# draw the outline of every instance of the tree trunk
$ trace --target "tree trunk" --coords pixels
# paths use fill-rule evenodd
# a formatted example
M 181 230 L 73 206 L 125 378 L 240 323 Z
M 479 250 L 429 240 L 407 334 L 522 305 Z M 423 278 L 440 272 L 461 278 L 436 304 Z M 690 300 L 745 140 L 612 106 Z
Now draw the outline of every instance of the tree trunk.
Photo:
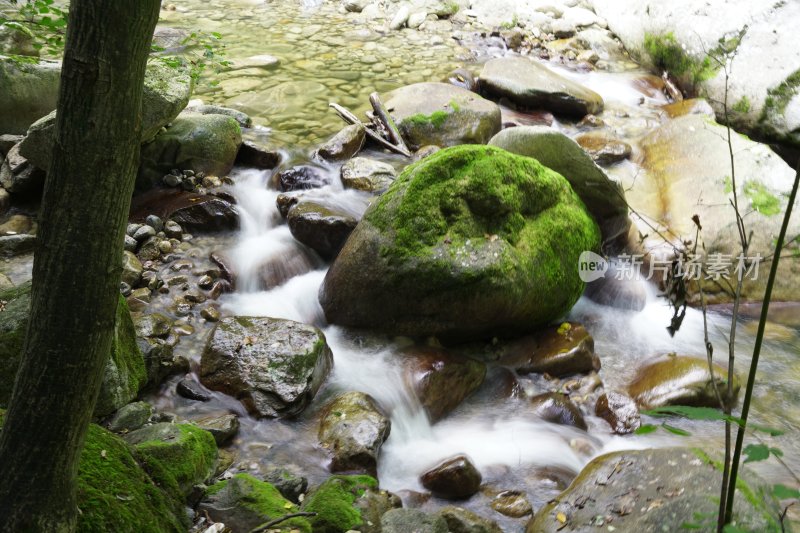
M 77 521 L 76 482 L 78 460 L 111 346 L 121 271 L 122 245 L 138 161 L 144 73 L 152 35 L 159 14 L 160 0 L 131 0 L 125 1 L 71 0 L 58 106 L 54 151 L 42 201 L 37 248 L 33 268 L 32 307 L 23 357 L 0 439 L 0 531 L 43 532 L 74 531 Z

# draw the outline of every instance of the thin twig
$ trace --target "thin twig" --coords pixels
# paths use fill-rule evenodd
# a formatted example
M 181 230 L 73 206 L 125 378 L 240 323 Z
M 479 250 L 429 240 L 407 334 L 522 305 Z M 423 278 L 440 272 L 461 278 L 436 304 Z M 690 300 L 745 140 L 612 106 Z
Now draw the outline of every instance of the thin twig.
M 371 130 L 349 110 L 338 104 L 332 102 L 328 105 L 346 122 L 363 127 L 368 137 L 391 151 L 410 158 L 412 157 L 408 150 L 395 145 L 389 142 L 382 137 Z

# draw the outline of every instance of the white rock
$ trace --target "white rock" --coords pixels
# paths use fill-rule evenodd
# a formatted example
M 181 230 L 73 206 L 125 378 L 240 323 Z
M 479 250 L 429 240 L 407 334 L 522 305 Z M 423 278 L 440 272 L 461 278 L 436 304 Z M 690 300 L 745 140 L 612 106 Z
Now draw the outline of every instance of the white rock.
M 397 30 L 403 27 L 406 23 L 410 14 L 408 5 L 402 5 L 398 10 L 392 19 L 389 26 L 393 30 Z
M 409 15 L 407 22 L 407 26 L 410 28 L 415 29 L 419 28 L 426 19 L 427 15 L 426 11 L 419 11 Z

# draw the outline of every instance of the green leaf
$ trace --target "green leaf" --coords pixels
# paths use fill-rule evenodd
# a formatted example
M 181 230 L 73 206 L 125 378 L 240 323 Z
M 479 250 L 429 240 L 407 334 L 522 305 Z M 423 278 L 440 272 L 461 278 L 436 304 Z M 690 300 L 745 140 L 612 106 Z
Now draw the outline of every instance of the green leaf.
M 644 424 L 639 427 L 639 428 L 635 430 L 634 434 L 639 435 L 643 435 L 655 432 L 658 428 L 658 426 L 650 424 Z
M 665 423 L 660 424 L 665 430 L 676 435 L 683 436 L 691 436 L 691 433 L 685 430 L 669 425 Z
M 789 499 L 800 499 L 800 490 L 795 489 L 787 487 L 781 484 L 776 484 L 773 488 L 773 494 L 776 498 L 780 500 Z
M 761 425 L 752 423 L 749 423 L 747 427 L 750 429 L 764 433 L 765 433 L 771 436 L 780 436 L 786 433 L 782 430 Z
M 763 444 L 749 444 L 743 449 L 743 453 L 747 456 L 743 463 L 755 462 L 762 461 L 768 459 L 770 455 L 770 451 L 769 447 Z
M 724 194 L 729 194 L 733 191 L 732 180 L 730 176 L 725 176 L 723 180 L 724 190 Z
M 679 406 L 665 406 L 642 411 L 642 414 L 658 417 L 669 416 L 681 416 L 688 419 L 695 420 L 716 420 L 725 421 L 723 420 L 736 421 L 740 420 L 732 417 L 715 408 L 703 407 Z
M 723 528 L 723 533 L 750 533 L 750 532 L 746 530 L 730 524 L 726 524 Z

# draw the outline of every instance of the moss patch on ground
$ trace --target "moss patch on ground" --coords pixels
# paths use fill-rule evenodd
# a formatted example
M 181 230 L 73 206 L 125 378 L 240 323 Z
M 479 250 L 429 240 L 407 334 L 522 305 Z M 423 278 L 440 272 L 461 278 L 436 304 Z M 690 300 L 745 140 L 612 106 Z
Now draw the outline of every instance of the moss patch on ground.
M 677 77 L 688 77 L 691 82 L 695 84 L 713 77 L 720 68 L 707 56 L 701 60 L 692 57 L 678 41 L 672 32 L 657 34 L 646 33 L 643 42 L 644 49 L 655 66 L 660 69 L 665 70 Z
M 317 516 L 310 518 L 314 533 L 343 533 L 350 530 L 356 529 L 363 523 L 361 511 L 354 506 L 355 502 L 364 495 L 367 489 L 374 489 L 378 487 L 378 481 L 367 475 L 350 476 L 338 475 L 330 478 L 323 483 L 312 493 L 307 498 L 302 509 L 307 512 L 317 512 Z

